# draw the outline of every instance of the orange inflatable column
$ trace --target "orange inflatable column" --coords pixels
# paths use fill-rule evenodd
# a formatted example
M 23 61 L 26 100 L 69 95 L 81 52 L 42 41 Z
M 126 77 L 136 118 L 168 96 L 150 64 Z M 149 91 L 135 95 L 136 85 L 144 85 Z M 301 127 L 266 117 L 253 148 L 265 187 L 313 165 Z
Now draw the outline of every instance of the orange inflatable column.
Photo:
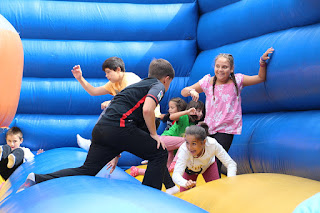
M 23 51 L 22 43 L 19 35 L 8 21 L 4 17 L 0 15 L 0 126 L 1 128 L 9 126 L 13 119 L 17 110 L 20 95 L 21 83 L 22 79 L 24 58 Z

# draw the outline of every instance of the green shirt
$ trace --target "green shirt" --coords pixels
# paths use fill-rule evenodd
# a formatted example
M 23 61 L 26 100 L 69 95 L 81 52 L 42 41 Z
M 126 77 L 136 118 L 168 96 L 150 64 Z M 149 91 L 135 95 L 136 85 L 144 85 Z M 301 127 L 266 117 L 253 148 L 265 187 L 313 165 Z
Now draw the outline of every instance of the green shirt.
M 188 115 L 184 115 L 179 118 L 179 121 L 177 121 L 171 126 L 169 130 L 164 131 L 162 134 L 162 136 L 172 136 L 183 137 L 185 132 L 186 127 L 187 127 L 194 124 L 190 122 L 189 121 L 189 117 Z

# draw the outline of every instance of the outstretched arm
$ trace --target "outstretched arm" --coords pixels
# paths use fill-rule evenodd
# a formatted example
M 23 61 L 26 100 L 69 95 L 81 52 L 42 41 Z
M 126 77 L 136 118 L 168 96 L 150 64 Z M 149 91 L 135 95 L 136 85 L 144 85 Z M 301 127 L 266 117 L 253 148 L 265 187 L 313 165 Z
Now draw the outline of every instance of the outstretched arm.
M 188 87 L 186 87 L 181 91 L 181 95 L 185 97 L 191 96 L 193 100 L 197 102 L 199 98 L 199 93 L 202 93 L 203 91 L 199 83 L 199 82 L 196 83 Z
M 111 93 L 102 86 L 98 87 L 94 87 L 89 83 L 88 83 L 82 75 L 82 71 L 80 67 L 80 65 L 75 65 L 71 71 L 73 75 L 79 82 L 84 89 L 92 96 L 97 96 L 102 95 L 109 94 Z
M 196 109 L 194 108 L 190 108 L 190 109 L 174 113 L 170 114 L 170 117 L 168 117 L 172 120 L 179 121 L 179 118 L 184 115 L 196 115 Z
M 266 79 L 266 75 L 267 65 L 266 60 L 270 59 L 269 54 L 272 54 L 274 51 L 275 50 L 271 47 L 261 56 L 260 61 L 260 67 L 258 75 L 251 76 L 245 75 L 244 76 L 243 82 L 243 86 L 249 86 L 264 82 Z

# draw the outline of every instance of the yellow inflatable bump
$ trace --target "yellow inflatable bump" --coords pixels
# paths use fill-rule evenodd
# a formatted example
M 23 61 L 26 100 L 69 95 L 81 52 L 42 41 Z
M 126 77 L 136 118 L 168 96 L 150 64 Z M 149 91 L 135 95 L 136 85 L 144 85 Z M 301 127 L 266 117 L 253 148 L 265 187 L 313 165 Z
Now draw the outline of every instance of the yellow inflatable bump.
M 177 194 L 177 197 L 194 204 L 210 212 L 219 213 L 290 213 L 303 201 L 320 191 L 320 182 L 312 180 L 294 176 L 280 174 L 262 173 L 256 173 L 254 174 L 246 174 L 228 178 L 224 178 L 201 185 L 182 193 Z

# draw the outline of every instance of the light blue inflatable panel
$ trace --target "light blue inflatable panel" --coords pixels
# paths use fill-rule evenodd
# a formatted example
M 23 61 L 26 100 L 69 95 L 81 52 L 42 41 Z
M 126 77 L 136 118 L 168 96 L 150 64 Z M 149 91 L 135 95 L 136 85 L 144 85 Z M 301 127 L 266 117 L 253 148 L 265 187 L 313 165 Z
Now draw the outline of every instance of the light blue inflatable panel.
M 149 41 L 172 40 L 194 40 L 196 37 L 196 30 L 198 18 L 197 3 L 173 4 L 132 4 L 126 3 L 120 4 L 108 3 L 104 3 L 56 1 L 35 1 L 31 0 L 27 1 L 5 0 L 1 0 L 0 14 L 7 18 L 17 30 L 22 38 L 52 39 L 69 40 L 92 40 L 125 41 Z
M 67 1 L 83 2 L 97 2 L 114 3 L 126 3 L 143 4 L 165 4 L 182 3 L 191 3 L 197 1 L 195 0 L 69 0 Z M 44 1 L 65 1 L 67 0 L 41 0 Z
M 268 114 L 243 115 L 243 127 L 244 133 L 240 136 L 235 136 L 229 152 L 231 156 L 237 163 L 239 173 L 279 173 L 293 175 L 312 179 L 320 181 L 320 130 L 320 110 L 315 111 L 287 112 L 268 113 Z
M 15 28 L 14 28 L 9 21 L 0 14 L 0 22 L 1 24 L 0 29 L 3 29 L 14 32 L 17 32 Z
M 318 193 L 316 194 L 304 201 L 296 207 L 296 209 L 292 212 L 295 213 L 318 213 L 320 209 L 320 193 Z
M 274 47 L 275 51 L 268 63 L 267 78 L 267 82 L 245 88 L 242 93 L 242 108 L 244 113 L 261 112 L 267 112 L 287 110 L 306 110 L 319 109 L 320 105 L 320 93 L 319 86 L 320 72 L 316 71 L 320 69 L 320 62 L 319 58 L 320 52 L 320 24 L 308 26 L 307 27 L 295 28 L 266 35 L 211 50 L 201 52 L 197 58 L 190 75 L 188 85 L 194 84 L 205 75 L 209 73 L 214 76 L 214 59 L 220 53 L 229 53 L 233 55 L 235 59 L 235 73 L 242 73 L 248 75 L 254 75 L 258 74 L 259 66 L 259 59 L 264 52 L 270 47 Z
M 65 212 L 94 212 L 98 213 L 103 212 L 131 212 L 148 213 L 179 212 L 183 213 L 190 212 L 208 212 L 196 206 L 183 200 L 147 186 L 139 185 L 124 181 L 85 176 L 74 176 L 55 179 L 38 184 L 14 195 L 1 203 L 1 209 L 5 212 L 18 212 L 31 213 L 44 211 L 48 213 Z
M 215 11 L 202 15 L 199 21 L 197 33 L 197 39 L 200 50 L 206 50 L 216 48 L 228 44 L 263 35 L 269 33 L 294 27 L 299 27 L 312 24 L 319 23 L 320 17 L 320 1 L 316 0 L 283 0 L 279 1 L 273 0 L 262 0 L 258 1 L 254 0 L 243 0 Z
M 222 7 L 224 7 L 230 4 L 240 1 L 240 0 L 207 0 L 198 0 L 199 8 L 201 14 L 202 14 L 213 11 Z
M 87 154 L 83 149 L 77 148 L 60 148 L 56 149 L 50 150 L 36 156 L 33 162 L 27 162 L 21 165 L 10 177 L 5 183 L 2 190 L 6 191 L 1 198 L 1 200 L 8 197 L 13 195 L 24 182 L 28 174 L 32 172 L 40 174 L 45 174 L 54 172 L 62 169 L 79 167 L 82 166 L 86 158 Z M 95 176 L 107 179 L 120 180 L 130 182 L 133 184 L 141 184 L 141 182 L 131 176 L 123 170 L 118 167 L 116 167 L 115 171 L 110 175 L 110 170 L 106 170 L 106 166 Z
M 102 65 L 105 60 L 110 57 L 115 56 L 119 57 L 123 59 L 126 67 L 126 71 L 135 73 L 142 78 L 147 77 L 149 64 L 155 58 L 162 58 L 168 60 L 173 66 L 176 72 L 176 76 L 188 76 L 191 70 L 195 60 L 197 52 L 196 42 L 192 40 L 188 41 L 179 40 L 175 41 L 141 42 L 120 42 L 98 41 L 67 41 L 28 39 L 22 39 L 25 55 L 24 77 L 57 78 L 74 78 L 71 72 L 72 66 L 80 64 L 85 78 L 105 78 L 105 74 L 102 70 Z

